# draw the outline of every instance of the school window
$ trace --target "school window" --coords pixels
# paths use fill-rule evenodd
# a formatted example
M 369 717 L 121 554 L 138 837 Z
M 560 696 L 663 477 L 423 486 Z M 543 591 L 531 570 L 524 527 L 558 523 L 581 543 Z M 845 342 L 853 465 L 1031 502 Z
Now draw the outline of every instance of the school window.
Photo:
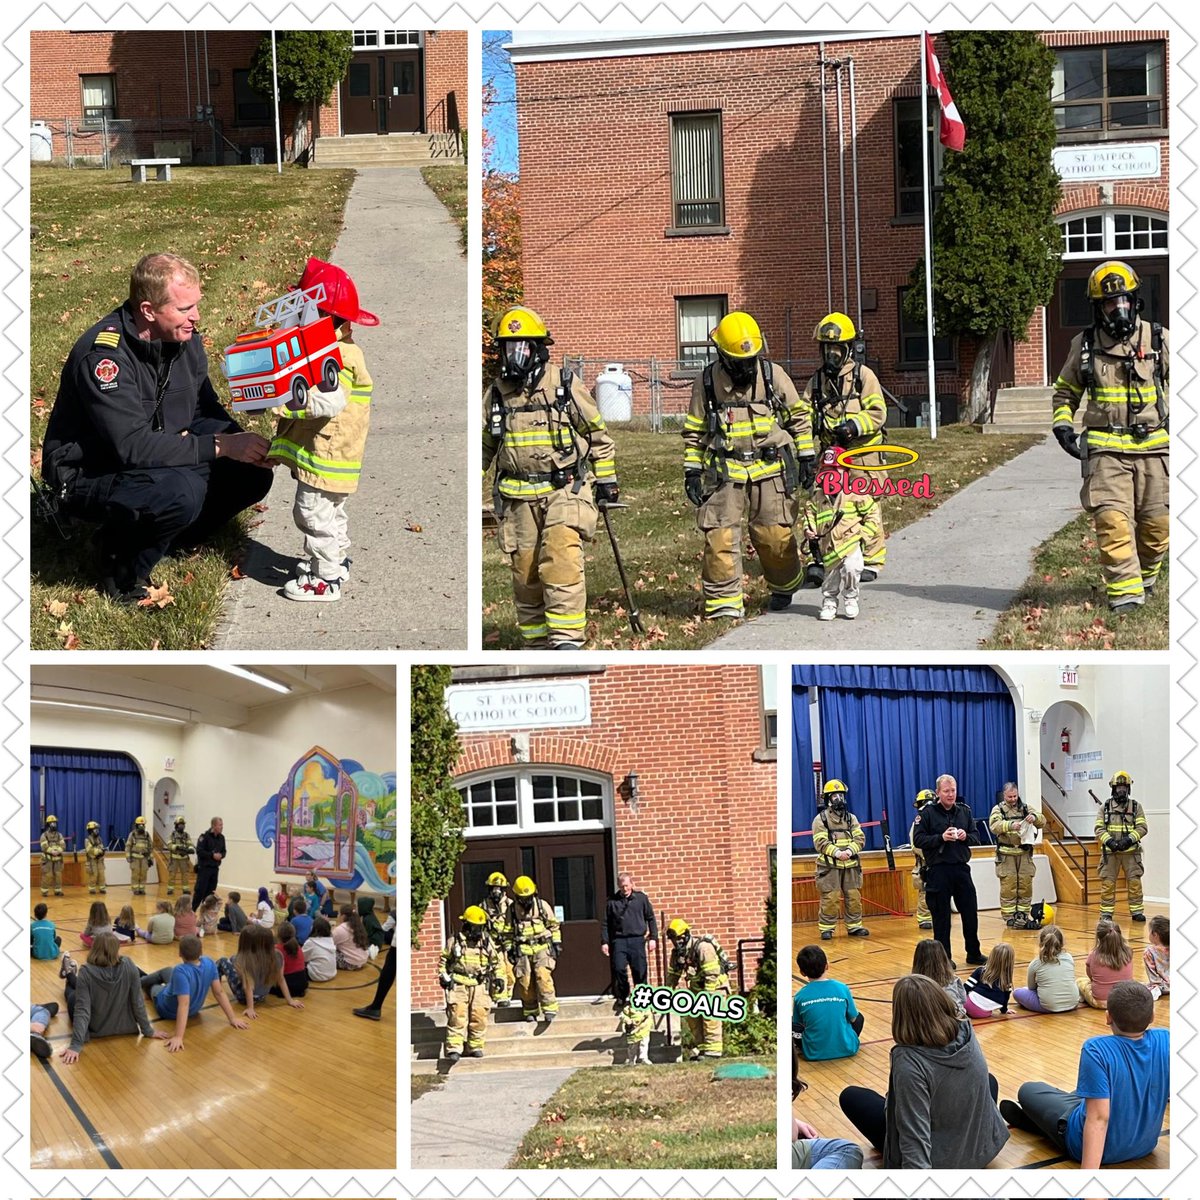
M 678 359 L 682 368 L 701 368 L 715 357 L 715 349 L 708 337 L 727 312 L 727 296 L 676 297 Z
M 1167 254 L 1169 247 L 1169 225 L 1167 217 L 1149 213 L 1107 208 L 1101 211 L 1078 214 L 1059 222 L 1063 238 L 1063 259 L 1096 258 L 1106 255 L 1120 255 L 1126 257 Z
M 679 114 L 671 116 L 672 185 L 673 197 L 673 225 L 675 229 L 719 228 L 724 226 L 722 143 L 721 113 Z
M 80 75 L 83 119 L 84 125 L 91 126 L 99 125 L 105 120 L 116 119 L 115 82 L 113 75 Z
M 379 46 L 379 31 L 357 30 L 353 30 L 353 45 L 355 49 L 365 49 L 374 48 Z
M 905 313 L 904 304 L 905 297 L 910 288 L 898 288 L 899 364 L 901 368 L 926 367 L 928 361 L 926 324 L 922 321 L 914 321 Z M 954 366 L 954 341 L 952 337 L 934 336 L 934 365 Z
M 389 47 L 419 47 L 421 43 L 422 31 L 410 30 L 384 30 L 383 35 L 383 45 Z
M 897 218 L 922 220 L 923 216 L 921 119 L 921 101 L 919 97 L 898 99 L 893 102 L 896 188 L 895 212 Z M 944 148 L 934 131 L 938 108 L 936 95 L 931 94 L 927 107 L 925 131 L 932 188 L 931 205 L 935 210 L 942 191 L 942 167 Z
M 268 124 L 271 119 L 271 111 L 269 99 L 251 87 L 249 81 L 250 70 L 233 70 L 233 79 L 235 110 L 235 124 Z
M 1110 130 L 1140 130 L 1164 127 L 1166 123 L 1164 43 L 1154 42 L 1077 48 L 1057 51 L 1052 80 L 1051 97 L 1057 131 L 1064 136 L 1104 132 Z
M 1167 222 L 1165 218 L 1158 218 L 1140 214 L 1125 213 L 1114 215 L 1114 248 L 1117 252 L 1132 253 L 1139 251 L 1148 251 L 1165 252 L 1167 248 Z
M 777 685 L 777 668 L 773 665 L 760 667 L 761 746 L 754 756 L 757 761 L 774 760 L 777 754 L 778 740 Z
M 464 804 L 467 836 L 572 830 L 602 829 L 611 823 L 612 786 L 610 779 L 601 775 L 543 767 L 532 767 L 525 770 L 463 781 L 458 788 Z

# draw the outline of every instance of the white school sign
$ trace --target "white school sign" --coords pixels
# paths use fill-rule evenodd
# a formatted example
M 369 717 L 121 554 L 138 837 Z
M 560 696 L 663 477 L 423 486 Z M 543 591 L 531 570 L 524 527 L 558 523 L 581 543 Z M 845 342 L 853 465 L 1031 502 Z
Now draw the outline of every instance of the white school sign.
M 575 727 L 591 725 L 590 682 L 584 678 L 516 685 L 470 684 L 452 685 L 445 690 L 446 708 L 462 733 L 550 727 Z
M 1053 152 L 1053 165 L 1064 182 L 1079 182 L 1097 180 L 1158 177 L 1161 169 L 1159 142 L 1119 143 L 1058 147 Z

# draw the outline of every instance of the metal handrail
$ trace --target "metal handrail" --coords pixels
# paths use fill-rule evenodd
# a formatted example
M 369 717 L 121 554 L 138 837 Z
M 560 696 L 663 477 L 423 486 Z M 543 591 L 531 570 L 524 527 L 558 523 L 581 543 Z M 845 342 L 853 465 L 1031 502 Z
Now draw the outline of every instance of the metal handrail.
M 1088 863 L 1088 848 L 1069 827 L 1048 801 L 1043 792 L 1042 803 L 1044 812 L 1050 816 L 1061 831 L 1061 835 L 1050 828 L 1046 830 L 1052 841 L 1062 852 L 1074 868 L 1080 871 L 1084 906 L 1089 904 L 1090 873 Z M 1067 793 L 1042 764 L 1041 770 L 1065 798 Z M 1072 848 L 1077 847 L 1082 860 L 1081 865 Z
M 765 949 L 765 938 L 760 936 L 753 938 L 739 939 L 736 952 L 737 962 L 738 992 L 742 995 L 746 995 L 748 991 L 745 981 L 745 960 L 748 952 L 757 950 L 760 963 L 762 958 L 762 953 Z

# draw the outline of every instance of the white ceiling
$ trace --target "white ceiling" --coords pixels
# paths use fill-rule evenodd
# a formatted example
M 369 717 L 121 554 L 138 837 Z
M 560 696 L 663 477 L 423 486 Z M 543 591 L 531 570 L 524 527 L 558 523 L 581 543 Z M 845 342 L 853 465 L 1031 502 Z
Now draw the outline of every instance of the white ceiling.
M 255 665 L 245 668 L 291 688 L 287 695 L 210 666 L 190 663 L 177 665 L 135 664 L 80 666 L 35 663 L 31 668 L 31 700 L 122 710 L 132 714 L 165 715 L 193 722 L 235 728 L 245 724 L 256 710 L 298 697 L 329 693 L 349 687 L 373 686 L 389 696 L 396 693 L 396 669 L 389 665 Z M 67 712 L 67 708 L 60 709 L 34 704 L 33 713 Z

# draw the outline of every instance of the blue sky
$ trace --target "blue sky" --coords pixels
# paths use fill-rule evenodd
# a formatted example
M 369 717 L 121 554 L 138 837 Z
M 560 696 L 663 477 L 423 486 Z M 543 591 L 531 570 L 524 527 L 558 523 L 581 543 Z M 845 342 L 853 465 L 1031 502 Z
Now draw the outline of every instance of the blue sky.
M 515 80 L 508 54 L 501 48 L 509 40 L 510 30 L 492 30 L 483 33 L 483 80 L 485 84 L 491 83 L 495 89 L 496 101 L 484 118 L 485 127 L 495 140 L 491 168 L 508 173 L 516 173 L 518 169 L 518 154 L 515 101 Z

